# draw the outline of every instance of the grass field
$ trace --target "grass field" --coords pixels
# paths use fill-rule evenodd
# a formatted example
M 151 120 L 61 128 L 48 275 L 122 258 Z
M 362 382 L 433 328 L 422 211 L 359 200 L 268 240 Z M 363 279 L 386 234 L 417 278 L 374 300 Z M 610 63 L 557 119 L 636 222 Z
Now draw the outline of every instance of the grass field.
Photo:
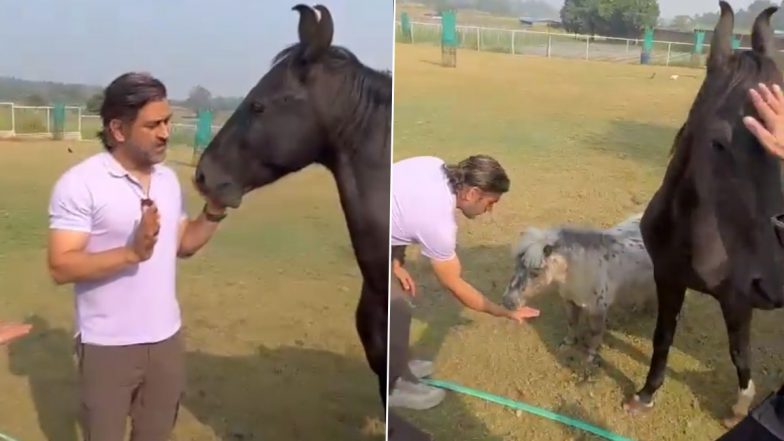
M 510 244 L 525 226 L 572 223 L 607 227 L 642 209 L 661 180 L 672 140 L 701 82 L 698 70 L 639 66 L 459 51 L 457 69 L 439 67 L 440 51 L 435 47 L 400 44 L 396 46 L 394 147 L 396 160 L 415 155 L 436 155 L 453 162 L 477 153 L 488 153 L 500 160 L 512 178 L 511 191 L 489 216 L 469 222 L 460 216 L 459 253 L 467 280 L 498 302 L 511 273 Z M 708 297 L 689 293 L 670 356 L 667 376 L 651 414 L 637 418 L 626 416 L 621 407 L 622 400 L 643 384 L 648 368 L 655 318 L 611 315 L 600 368 L 586 369 L 556 349 L 565 331 L 565 316 L 556 296 L 534 300 L 543 316 L 524 325 L 468 311 L 438 286 L 426 265 L 412 249 L 408 254 L 418 286 L 412 342 L 417 355 L 437 361 L 436 377 L 540 406 L 605 427 L 635 440 L 714 440 L 722 431 L 720 420 L 734 403 L 737 385 L 718 304 Z M 526 413 L 519 414 L 493 403 L 451 393 L 443 404 L 433 410 L 403 413 L 441 440 L 585 440 L 598 438 Z M 784 312 L 756 312 L 752 337 L 753 376 L 760 400 L 783 380 L 784 354 L 779 326 Z
M 309 169 L 249 196 L 242 207 L 227 218 L 213 241 L 200 254 L 180 264 L 178 281 L 187 338 L 188 389 L 173 440 L 383 440 L 383 414 L 377 394 L 376 381 L 366 363 L 354 326 L 354 311 L 361 286 L 332 178 L 323 169 Z M 99 149 L 97 142 L 28 142 L 0 142 L 0 249 L 0 320 L 28 320 L 36 325 L 31 336 L 0 350 L 0 431 L 22 441 L 77 441 L 75 374 L 72 356 L 72 295 L 69 287 L 54 287 L 45 270 L 45 245 L 49 191 L 56 178 L 69 166 Z M 202 204 L 190 187 L 190 149 L 177 146 L 170 151 L 169 162 L 180 176 L 188 198 L 190 213 L 197 213 Z

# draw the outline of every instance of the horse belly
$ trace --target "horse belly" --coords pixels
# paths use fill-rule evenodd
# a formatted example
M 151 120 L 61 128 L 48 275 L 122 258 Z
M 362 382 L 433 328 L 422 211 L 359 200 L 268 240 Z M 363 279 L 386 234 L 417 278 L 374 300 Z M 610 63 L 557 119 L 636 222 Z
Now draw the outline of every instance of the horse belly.
M 602 279 L 603 270 L 601 265 L 592 265 L 585 262 L 574 262 L 569 265 L 566 282 L 560 290 L 561 296 L 565 300 L 570 300 L 580 307 L 593 309 L 596 304 L 599 291 L 602 287 L 600 283 Z

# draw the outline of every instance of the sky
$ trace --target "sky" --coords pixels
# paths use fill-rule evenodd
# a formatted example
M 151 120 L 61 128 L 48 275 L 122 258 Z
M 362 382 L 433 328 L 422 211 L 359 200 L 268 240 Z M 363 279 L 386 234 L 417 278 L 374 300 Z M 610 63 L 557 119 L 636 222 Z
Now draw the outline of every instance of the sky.
M 244 96 L 269 68 L 274 55 L 297 39 L 298 13 L 290 8 L 303 0 L 137 0 L 125 2 L 97 0 L 0 0 L 0 44 L 3 54 L 0 58 L 0 75 L 27 79 L 89 84 L 104 86 L 125 71 L 147 71 L 164 81 L 172 98 L 185 99 L 191 88 L 199 84 L 211 91 L 214 96 Z M 335 25 L 333 44 L 350 48 L 365 64 L 377 69 L 393 69 L 393 2 L 389 0 L 318 0 L 331 11 Z
M 701 14 L 707 12 L 719 12 L 719 0 L 658 0 L 662 17 L 667 18 L 672 18 L 678 15 L 688 15 L 692 16 L 696 14 Z M 747 8 L 754 0 L 728 0 L 731 5 L 736 11 L 742 8 Z M 544 0 L 559 8 L 563 5 L 564 0 Z

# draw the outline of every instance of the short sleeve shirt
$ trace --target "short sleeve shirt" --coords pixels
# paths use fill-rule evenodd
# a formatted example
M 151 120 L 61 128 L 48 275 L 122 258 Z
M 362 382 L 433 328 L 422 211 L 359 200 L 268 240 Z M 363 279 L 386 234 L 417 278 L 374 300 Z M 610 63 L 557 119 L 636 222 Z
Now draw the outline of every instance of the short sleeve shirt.
M 455 255 L 456 249 L 457 224 L 455 218 L 456 198 L 448 182 L 444 168 L 445 162 L 438 157 L 420 156 L 402 160 L 393 164 L 392 171 L 391 216 L 391 242 L 392 246 L 416 244 L 420 245 L 422 254 L 435 261 L 444 261 L 452 259 Z
M 175 268 L 179 243 L 179 225 L 187 215 L 181 187 L 174 171 L 163 165 L 156 165 L 152 175 L 149 197 L 156 203 L 160 214 L 160 232 L 151 258 L 103 280 L 75 283 L 76 328 L 84 343 L 103 345 L 124 345 L 156 342 L 166 339 L 178 331 L 181 325 L 180 309 L 176 297 L 176 275 Z M 86 159 L 68 169 L 55 183 L 49 205 L 49 229 L 77 231 L 89 234 L 86 252 L 96 253 L 128 245 L 132 240 L 141 218 L 141 199 L 145 197 L 140 184 L 106 151 Z

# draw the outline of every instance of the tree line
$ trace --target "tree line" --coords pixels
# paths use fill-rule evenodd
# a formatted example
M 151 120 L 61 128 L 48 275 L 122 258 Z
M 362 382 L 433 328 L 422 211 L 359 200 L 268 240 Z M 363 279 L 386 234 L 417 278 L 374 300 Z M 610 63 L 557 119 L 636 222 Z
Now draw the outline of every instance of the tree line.
M 6 77 L 0 77 L 0 101 L 13 102 L 20 105 L 45 106 L 61 103 L 71 106 L 82 106 L 88 114 L 99 113 L 103 100 L 103 89 L 98 86 L 52 82 L 35 81 Z M 187 100 L 170 100 L 173 105 L 188 108 L 195 112 L 200 109 L 219 111 L 233 111 L 243 99 L 242 97 L 227 97 L 215 96 L 205 87 L 198 85 L 191 89 Z

